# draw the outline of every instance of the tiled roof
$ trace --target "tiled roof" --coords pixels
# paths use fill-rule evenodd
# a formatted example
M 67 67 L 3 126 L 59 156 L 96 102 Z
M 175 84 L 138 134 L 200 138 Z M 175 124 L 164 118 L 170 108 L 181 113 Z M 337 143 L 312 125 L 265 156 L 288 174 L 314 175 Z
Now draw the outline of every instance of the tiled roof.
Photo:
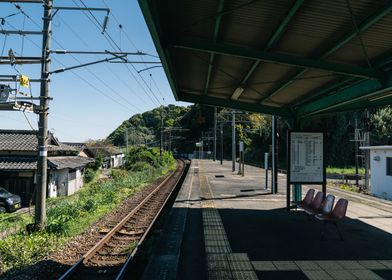
M 38 142 L 36 134 L 36 131 L 28 130 L 0 130 L 0 150 L 7 151 L 37 151 Z
M 7 156 L 0 156 L 0 170 L 37 170 L 37 157 L 31 157 L 15 156 L 11 157 Z M 48 168 L 58 169 L 71 168 L 83 167 L 89 163 L 94 162 L 94 160 L 89 158 L 77 156 L 62 156 L 60 157 L 48 157 Z
M 70 168 L 74 168 L 86 166 L 89 163 L 94 162 L 94 160 L 89 158 L 77 156 L 64 156 L 60 157 L 49 157 L 48 159 L 48 163 L 50 167 L 57 169 Z
M 59 145 L 48 145 L 48 151 L 72 151 L 76 152 L 79 150 L 77 149 L 76 148 L 69 145 L 63 143 L 59 143 Z
M 0 170 L 35 170 L 37 167 L 37 158 L 35 157 L 0 157 Z
M 78 150 L 78 151 L 82 151 L 86 146 L 86 144 L 81 142 L 61 142 L 64 144 L 72 147 Z
M 37 131 L 33 130 L 0 130 L 0 151 L 37 151 L 38 144 Z M 49 135 L 50 139 L 48 142 L 48 151 L 77 151 L 75 148 L 59 142 L 50 132 Z

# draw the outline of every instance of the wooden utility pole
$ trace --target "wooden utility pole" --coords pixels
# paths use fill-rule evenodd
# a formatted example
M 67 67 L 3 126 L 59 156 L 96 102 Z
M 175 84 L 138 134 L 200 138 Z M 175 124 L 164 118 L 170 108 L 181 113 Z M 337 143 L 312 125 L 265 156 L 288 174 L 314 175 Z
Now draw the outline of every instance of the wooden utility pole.
M 47 151 L 48 129 L 48 120 L 49 82 L 50 50 L 51 30 L 52 8 L 52 0 L 45 0 L 44 3 L 43 28 L 42 54 L 41 75 L 39 116 L 38 147 L 37 176 L 35 215 L 35 223 L 38 228 L 44 227 L 46 219 L 46 202 L 47 180 Z

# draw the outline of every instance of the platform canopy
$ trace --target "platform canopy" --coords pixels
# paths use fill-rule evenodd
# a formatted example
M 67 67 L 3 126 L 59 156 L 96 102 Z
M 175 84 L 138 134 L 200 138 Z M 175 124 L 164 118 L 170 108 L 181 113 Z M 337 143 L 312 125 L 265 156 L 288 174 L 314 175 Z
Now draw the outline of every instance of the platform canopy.
M 303 118 L 315 114 L 354 110 L 392 104 L 392 2 L 383 0 L 314 0 L 310 1 L 296 0 L 138 0 L 176 100 L 214 105 L 283 116 L 289 118 Z

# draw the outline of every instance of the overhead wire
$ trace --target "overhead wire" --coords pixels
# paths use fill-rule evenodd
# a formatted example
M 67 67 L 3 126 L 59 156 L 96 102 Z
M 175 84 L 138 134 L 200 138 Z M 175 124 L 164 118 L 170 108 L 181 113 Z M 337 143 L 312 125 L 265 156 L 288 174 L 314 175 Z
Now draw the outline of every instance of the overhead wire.
M 30 121 L 27 117 L 25 113 L 25 111 L 21 111 L 23 114 L 27 122 L 31 129 L 32 130 L 36 130 L 32 125 Z
M 111 36 L 106 30 L 102 30 L 102 34 L 103 34 L 110 45 L 115 49 L 122 51 L 121 47 L 115 42 Z M 135 72 L 139 75 L 144 84 L 149 90 L 154 98 L 155 98 L 159 105 L 163 105 L 161 103 L 152 90 L 148 85 L 144 78 L 138 73 L 134 65 L 132 63 L 131 66 Z M 93 19 L 92 22 L 96 21 L 95 22 L 95 26 L 100 30 L 102 29 L 102 26 L 98 20 L 93 13 L 89 10 L 87 11 Z M 137 79 L 129 68 L 128 64 L 124 64 L 128 71 L 132 75 L 135 80 L 147 95 L 149 95 L 145 89 L 140 83 L 138 79 Z M 84 2 L 83 0 L 79 0 L 84 7 L 84 8 L 88 8 Z M 76 0 L 72 0 L 77 7 L 81 7 L 74 1 Z M 83 13 L 87 16 L 86 12 Z
M 134 111 L 127 107 L 123 104 L 119 102 L 115 99 L 98 88 L 84 78 L 76 72 L 74 70 L 70 70 L 72 74 L 79 78 L 80 79 L 94 89 L 101 94 L 127 110 L 132 112 Z M 28 37 L 26 37 L 27 40 L 35 46 L 41 50 L 41 47 Z M 61 66 L 65 67 L 67 66 L 53 56 L 53 60 L 60 64 Z M 15 27 L 9 23 L 7 21 L 7 23 L 10 27 L 15 29 Z
M 127 33 L 127 32 L 123 30 L 123 26 L 122 25 L 113 12 L 112 11 L 111 15 L 119 26 L 120 31 L 124 33 L 125 37 L 128 41 L 135 49 L 135 50 L 139 51 L 139 50 L 136 45 L 131 38 Z M 150 72 L 148 68 L 148 72 L 152 78 L 152 83 L 153 81 L 154 85 L 158 91 L 162 98 L 163 102 L 167 105 L 165 98 L 155 80 L 152 75 L 151 70 Z M 105 0 L 102 0 L 104 5 L 107 7 L 105 8 L 109 8 Z M 145 62 L 143 57 L 142 55 L 139 56 L 142 62 L 144 62 Z M 145 63 L 144 63 L 145 67 L 149 66 Z
M 123 104 L 114 99 L 92 84 L 72 70 L 71 71 L 72 73 L 80 79 L 108 98 L 112 100 L 114 102 L 133 113 L 137 113 L 135 111 L 129 108 Z M 127 102 L 129 102 L 119 94 L 111 87 L 93 72 L 88 68 L 85 68 L 86 70 L 110 90 L 119 97 Z M 21 12 L 23 14 L 34 24 L 38 27 L 41 28 L 39 24 L 33 19 L 18 5 L 17 10 L 18 8 Z M 51 38 L 60 48 L 64 48 L 55 38 Z M 76 61 L 81 64 L 81 61 L 71 54 L 71 57 Z M 64 67 L 67 67 L 57 59 L 53 57 L 54 60 Z M 36 46 L 40 48 L 41 49 L 36 43 L 31 40 L 28 40 L 31 42 Z M 137 109 L 133 104 L 129 103 L 129 104 Z M 9 24 L 10 25 L 11 24 L 7 22 L 7 24 Z
M 58 14 L 55 16 L 58 17 L 61 21 L 72 33 L 76 38 L 78 38 L 87 49 L 91 50 L 91 48 L 87 43 L 71 26 Z M 131 88 L 126 82 L 113 72 L 113 71 L 108 64 L 104 63 L 103 65 L 107 68 L 111 74 L 131 92 L 131 93 L 140 97 L 143 99 L 144 97 L 143 95 L 139 96 L 135 91 L 131 90 Z M 132 106 L 134 106 L 133 103 Z

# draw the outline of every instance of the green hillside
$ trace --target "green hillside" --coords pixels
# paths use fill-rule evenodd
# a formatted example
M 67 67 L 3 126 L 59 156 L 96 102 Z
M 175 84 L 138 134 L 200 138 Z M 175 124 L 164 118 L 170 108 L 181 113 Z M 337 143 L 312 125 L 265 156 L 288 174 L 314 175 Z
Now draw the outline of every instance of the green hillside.
M 164 132 L 163 143 L 166 150 L 176 151 L 180 153 L 192 153 L 195 149 L 195 143 L 201 140 L 204 135 L 205 150 L 213 150 L 213 107 L 198 104 L 185 107 L 172 105 L 164 106 L 136 115 L 125 121 L 109 135 L 108 139 L 116 146 L 125 146 L 125 130 L 128 129 L 128 139 L 130 145 L 143 145 L 159 147 L 161 119 L 162 114 Z M 392 110 L 389 106 L 378 110 L 370 111 L 370 119 L 366 118 L 365 112 L 353 112 L 324 116 L 302 120 L 301 129 L 309 131 L 326 131 L 326 155 L 327 165 L 339 167 L 353 166 L 355 162 L 354 152 L 353 131 L 356 121 L 359 129 L 370 130 L 370 145 L 385 145 L 392 144 Z M 237 112 L 236 135 L 237 141 L 242 140 L 245 144 L 245 161 L 261 164 L 264 158 L 264 152 L 268 152 L 271 141 L 271 117 L 255 113 L 243 112 Z M 223 134 L 224 158 L 231 159 L 231 109 L 218 109 L 217 150 L 217 156 L 220 157 L 220 142 L 219 123 L 223 122 Z M 286 155 L 286 142 L 287 126 L 284 120 L 280 120 L 278 125 L 279 141 L 279 155 Z M 285 156 L 280 156 L 280 167 L 285 168 Z

